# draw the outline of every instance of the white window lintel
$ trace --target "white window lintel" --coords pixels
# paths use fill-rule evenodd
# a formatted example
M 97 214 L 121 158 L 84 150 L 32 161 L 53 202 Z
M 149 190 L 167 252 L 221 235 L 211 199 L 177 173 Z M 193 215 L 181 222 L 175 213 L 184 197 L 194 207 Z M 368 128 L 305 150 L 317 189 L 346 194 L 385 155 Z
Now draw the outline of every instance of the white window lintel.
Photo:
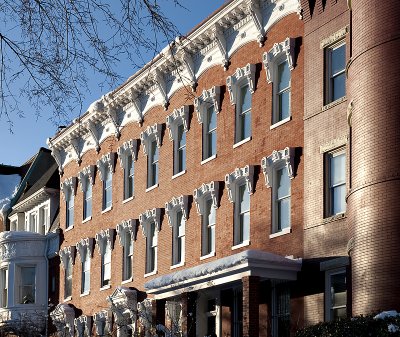
M 135 161 L 137 160 L 138 144 L 138 139 L 130 139 L 122 144 L 117 150 L 118 155 L 120 160 L 120 167 L 126 169 L 127 167 L 127 159 L 129 155 L 132 155 L 133 160 Z
M 231 105 L 237 104 L 238 94 L 240 87 L 244 84 L 248 84 L 250 93 L 253 94 L 255 91 L 255 79 L 256 65 L 248 63 L 245 67 L 237 68 L 233 75 L 227 77 L 226 82 L 230 98 Z
M 165 205 L 165 209 L 170 227 L 172 227 L 174 223 L 172 215 L 179 211 L 182 211 L 182 215 L 185 221 L 186 220 L 188 219 L 188 199 L 189 199 L 187 195 L 182 195 L 178 197 L 173 197 L 169 203 L 168 201 Z
M 210 197 L 212 200 L 212 205 L 216 210 L 219 206 L 220 199 L 219 197 L 220 181 L 212 181 L 207 184 L 203 183 L 202 186 L 194 190 L 194 201 L 196 205 L 197 211 L 199 215 L 203 215 L 205 212 L 205 208 L 206 202 Z
M 99 170 L 100 176 L 100 178 L 103 182 L 106 175 L 106 173 L 107 169 L 112 175 L 114 173 L 115 165 L 116 154 L 115 152 L 111 152 L 102 156 L 97 162 L 97 166 Z
M 65 200 L 69 199 L 71 191 L 74 194 L 72 195 L 76 195 L 77 181 L 77 177 L 71 177 L 60 183 L 60 189 L 61 189 L 64 200 Z
M 82 262 L 86 252 L 91 259 L 92 256 L 94 244 L 94 239 L 92 238 L 82 238 L 81 240 L 76 243 L 76 246 L 77 252 Z
M 244 181 L 247 188 L 248 194 L 252 195 L 254 191 L 254 165 L 247 165 L 242 168 L 236 168 L 231 174 L 226 174 L 225 178 L 225 182 L 228 193 L 228 198 L 231 203 L 235 202 L 238 188 Z
M 61 264 L 64 269 L 67 267 L 67 261 L 70 257 L 73 265 L 75 263 L 76 247 L 74 246 L 70 246 L 60 249 L 59 253 Z
M 143 237 L 147 237 L 149 228 L 149 226 L 153 221 L 155 224 L 156 232 L 159 232 L 161 229 L 161 208 L 154 208 L 152 209 L 146 210 L 146 211 L 139 215 L 139 221 L 142 228 L 142 231 Z
M 169 137 L 172 142 L 175 139 L 177 139 L 177 134 L 178 134 L 177 130 L 179 125 L 183 125 L 184 130 L 186 133 L 189 129 L 189 107 L 188 105 L 184 105 L 178 109 L 174 109 L 172 113 L 168 116 L 166 118 L 166 125 L 168 129 L 169 133 Z
M 134 241 L 136 240 L 136 232 L 138 219 L 130 219 L 129 220 L 125 220 L 120 223 L 116 226 L 116 231 L 119 239 L 120 247 L 124 246 L 127 234 L 128 235 L 130 235 L 131 240 Z
M 214 86 L 208 90 L 204 89 L 201 96 L 195 98 L 194 103 L 195 109 L 197 113 L 198 122 L 201 124 L 204 122 L 205 114 L 207 110 L 207 105 L 209 104 L 214 106 L 214 109 L 217 114 L 220 112 L 221 106 L 221 86 Z
M 143 151 L 145 155 L 148 155 L 151 142 L 155 140 L 158 148 L 160 148 L 162 143 L 161 135 L 162 131 L 162 124 L 155 124 L 147 127 L 145 131 L 142 132 L 140 136 L 142 143 L 143 147 Z
M 284 164 L 287 168 L 288 175 L 290 179 L 294 179 L 294 173 L 295 175 L 294 168 L 295 148 L 291 147 L 286 147 L 285 149 L 277 151 L 278 150 L 274 150 L 270 156 L 262 158 L 261 165 L 262 169 L 265 179 L 265 184 L 267 187 L 271 187 L 273 181 L 272 177 L 274 169 L 280 165 Z
M 86 191 L 87 187 L 86 185 L 88 181 L 92 186 L 94 184 L 95 170 L 96 166 L 94 165 L 90 165 L 84 168 L 83 169 L 83 170 L 78 173 L 78 177 L 81 189 L 82 192 Z
M 95 237 L 99 252 L 100 256 L 101 255 L 105 252 L 106 244 L 107 246 L 108 244 L 112 251 L 113 247 L 115 234 L 115 229 L 111 228 L 104 230 L 102 230 L 98 233 L 97 233 Z

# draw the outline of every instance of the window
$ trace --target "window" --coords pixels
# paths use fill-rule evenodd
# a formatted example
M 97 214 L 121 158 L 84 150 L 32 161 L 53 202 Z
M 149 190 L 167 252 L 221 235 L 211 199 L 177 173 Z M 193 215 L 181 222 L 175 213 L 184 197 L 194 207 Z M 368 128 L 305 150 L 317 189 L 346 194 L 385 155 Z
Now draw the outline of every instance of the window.
M 104 287 L 110 285 L 111 275 L 111 248 L 110 246 L 107 242 L 104 247 L 104 249 L 101 255 L 101 287 Z
M 8 269 L 6 268 L 2 269 L 0 269 L 0 285 L 1 289 L 0 306 L 2 308 L 6 308 L 8 304 Z
M 276 281 L 272 288 L 272 337 L 290 337 L 290 293 L 288 285 L 285 283 L 278 283 Z
M 342 213 L 346 212 L 346 163 L 345 150 L 342 148 L 326 154 L 325 162 L 326 166 L 327 173 L 326 190 L 326 203 L 325 207 L 326 211 L 326 216 L 331 216 Z
M 157 235 L 156 226 L 154 222 L 149 223 L 149 232 L 146 238 L 146 274 L 151 273 L 156 271 L 157 248 Z
M 235 142 L 237 143 L 246 139 L 251 136 L 251 94 L 249 89 L 249 85 L 246 84 L 240 88 L 239 103 L 236 107 L 237 111 L 236 118 L 236 137 Z
M 36 212 L 33 212 L 29 214 L 28 230 L 27 228 L 27 230 L 31 232 L 35 232 L 36 228 Z
M 186 169 L 186 134 L 183 123 L 177 126 L 177 138 L 174 142 L 174 174 L 180 173 Z
M 266 186 L 272 188 L 272 225 L 270 238 L 278 235 L 290 233 L 291 219 L 291 181 L 294 177 L 294 167 L 295 149 L 287 147 L 283 150 L 278 151 L 274 150 L 270 156 L 263 158 L 261 164 L 265 179 Z
M 31 304 L 35 303 L 35 294 L 36 286 L 35 288 L 36 276 L 36 268 L 31 266 L 24 266 L 20 267 L 21 277 L 20 281 L 19 294 L 19 304 Z
M 126 167 L 124 170 L 124 198 L 125 200 L 133 197 L 134 193 L 134 164 L 133 155 L 131 154 L 127 156 L 126 161 Z
M 282 167 L 284 168 L 277 169 L 275 173 L 276 179 L 274 185 L 274 207 L 273 211 L 275 214 L 275 228 L 274 232 L 278 232 L 290 227 L 290 200 L 291 196 L 290 179 L 286 167 Z
M 174 225 L 172 229 L 173 237 L 172 250 L 173 248 L 172 261 L 172 265 L 177 265 L 183 263 L 184 259 L 185 237 L 185 220 L 182 211 L 177 211 L 175 215 L 176 217 Z
M 290 100 L 291 74 L 288 63 L 286 60 L 278 65 L 277 78 L 277 83 L 274 87 L 274 105 L 275 103 L 273 118 L 273 124 L 286 119 L 290 117 Z
M 205 123 L 203 123 L 203 155 L 202 159 L 204 160 L 211 157 L 216 155 L 217 145 L 216 146 L 217 128 L 217 115 L 215 109 L 213 105 L 207 108 L 206 113 Z
M 267 77 L 267 82 L 273 85 L 272 92 L 273 92 L 272 103 L 272 108 L 273 106 L 271 128 L 281 124 L 276 124 L 278 123 L 290 120 L 291 112 L 290 102 L 291 100 L 291 72 L 294 68 L 295 50 L 295 43 L 296 39 L 287 37 L 284 41 L 275 44 L 268 52 L 264 52 L 263 57 L 263 61 Z
M 83 178 L 87 180 L 86 181 L 85 188 L 83 192 L 83 220 L 88 219 L 92 216 L 92 185 L 88 176 L 87 178 Z
M 345 72 L 346 64 L 346 46 L 344 41 L 341 41 L 331 46 L 326 48 L 326 72 L 327 70 L 326 79 L 326 85 L 327 89 L 326 98 L 326 104 L 330 103 L 339 99 L 346 95 L 346 76 Z
M 249 241 L 250 237 L 250 195 L 246 187 L 245 182 L 238 187 L 237 199 L 234 204 L 234 210 L 235 214 L 234 219 L 234 244 L 236 245 L 244 243 Z
M 216 214 L 216 210 L 212 204 L 212 199 L 207 199 L 205 205 L 205 212 L 202 218 L 202 256 L 206 256 L 215 252 L 215 232 Z
M 71 297 L 72 295 L 72 280 L 73 270 L 72 257 L 68 256 L 66 260 L 64 274 L 65 278 L 64 289 L 64 297 L 65 299 Z
M 83 252 L 81 259 L 82 272 L 81 277 L 81 293 L 84 294 L 88 293 L 90 289 L 90 254 L 86 248 Z
M 155 140 L 150 143 L 150 149 L 148 157 L 148 167 L 147 186 L 148 188 L 158 184 L 158 173 L 159 165 L 158 167 L 159 153 L 159 149 L 158 149 L 156 141 Z
M 111 208 L 112 204 L 112 175 L 110 171 L 106 169 L 105 172 L 105 176 L 103 182 L 103 210 L 105 210 Z
M 132 239 L 130 233 L 126 233 L 124 237 L 125 243 L 124 241 L 123 250 L 123 282 L 132 278 L 132 273 L 133 253 L 133 244 Z
M 66 203 L 66 229 L 67 229 L 73 226 L 74 222 L 74 195 L 72 190 L 71 189 L 67 196 Z
M 339 269 L 331 270 L 326 272 L 326 276 L 325 305 L 326 305 L 325 316 L 327 321 L 334 320 L 347 317 L 347 296 L 346 273 L 345 268 L 341 268 Z
M 40 234 L 46 234 L 46 233 L 48 229 L 48 220 L 49 222 L 48 208 L 46 207 L 41 207 L 39 210 L 39 227 L 38 229 Z

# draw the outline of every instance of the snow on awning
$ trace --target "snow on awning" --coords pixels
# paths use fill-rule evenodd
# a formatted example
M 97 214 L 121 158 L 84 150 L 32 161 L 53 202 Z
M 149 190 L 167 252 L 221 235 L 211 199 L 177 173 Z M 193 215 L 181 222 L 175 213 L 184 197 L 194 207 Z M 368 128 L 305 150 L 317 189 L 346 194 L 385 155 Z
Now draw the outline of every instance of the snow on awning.
M 297 280 L 297 271 L 300 271 L 302 263 L 301 259 L 291 259 L 272 253 L 256 250 L 247 250 L 242 252 L 210 262 L 156 278 L 144 284 L 144 286 L 147 292 L 155 295 L 156 298 L 165 298 L 177 295 L 183 292 L 193 291 L 240 280 L 245 276 L 258 276 L 262 279 Z

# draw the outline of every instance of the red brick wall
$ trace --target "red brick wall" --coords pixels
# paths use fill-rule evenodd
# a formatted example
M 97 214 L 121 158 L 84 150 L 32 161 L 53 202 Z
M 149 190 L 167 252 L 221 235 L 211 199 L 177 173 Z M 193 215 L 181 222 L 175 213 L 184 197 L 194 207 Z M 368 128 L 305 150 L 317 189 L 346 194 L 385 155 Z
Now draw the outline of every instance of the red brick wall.
M 85 166 L 95 164 L 97 159 L 107 152 L 114 151 L 125 141 L 132 138 L 140 138 L 140 132 L 153 123 L 165 123 L 165 117 L 175 109 L 185 104 L 193 105 L 194 96 L 199 96 L 203 90 L 218 84 L 224 86 L 222 108 L 217 118 L 217 158 L 201 166 L 201 127 L 194 113 L 191 117 L 190 128 L 187 134 L 187 173 L 173 180 L 173 145 L 165 131 L 159 161 L 160 168 L 159 187 L 146 193 L 147 158 L 141 144 L 135 168 L 135 198 L 123 205 L 123 173 L 118 160 L 113 178 L 113 209 L 101 215 L 102 184 L 98 173 L 93 188 L 93 219 L 82 225 L 82 193 L 79 187 L 75 200 L 75 223 L 73 229 L 65 232 L 62 247 L 76 244 L 81 237 L 94 237 L 101 229 L 115 228 L 118 223 L 129 218 L 137 219 L 140 213 L 150 208 L 162 208 L 172 197 L 183 194 L 192 195 L 194 189 L 213 180 L 223 181 L 225 174 L 230 173 L 237 167 L 243 167 L 248 164 L 258 165 L 256 176 L 255 193 L 251 197 L 251 245 L 232 252 L 233 238 L 233 205 L 228 201 L 226 189 L 222 190 L 221 205 L 217 211 L 216 238 L 216 256 L 203 262 L 214 260 L 247 249 L 260 249 L 283 255 L 293 255 L 300 258 L 303 254 L 303 159 L 300 152 L 296 174 L 291 186 L 291 211 L 292 233 L 269 240 L 271 225 L 271 190 L 266 188 L 263 175 L 260 171 L 261 158 L 270 155 L 273 150 L 283 150 L 286 146 L 303 148 L 303 66 L 304 48 L 300 45 L 297 60 L 297 65 L 292 72 L 292 121 L 270 131 L 272 86 L 267 83 L 265 71 L 261 64 L 263 52 L 271 49 L 274 43 L 283 41 L 287 37 L 301 37 L 303 33 L 303 24 L 295 14 L 284 18 L 270 30 L 264 47 L 260 48 L 257 42 L 246 44 L 232 56 L 230 68 L 226 72 L 219 65 L 202 74 L 195 95 L 189 90 L 181 89 L 171 97 L 168 112 L 157 106 L 146 113 L 143 126 L 129 124 L 123 129 L 120 141 L 111 137 L 102 142 L 99 155 L 94 150 L 84 153 L 80 167 L 73 161 L 66 166 L 61 181 L 76 174 Z M 257 64 L 256 89 L 252 99 L 252 140 L 233 150 L 235 111 L 225 87 L 226 77 L 233 74 L 238 67 L 244 67 L 248 62 Z M 117 238 L 112 255 L 112 289 L 100 291 L 100 257 L 96 246 L 91 264 L 91 284 L 90 295 L 80 298 L 80 261 L 77 257 L 73 273 L 73 290 L 71 303 L 82 310 L 84 314 L 91 315 L 107 306 L 106 298 L 122 280 L 122 251 Z M 186 252 L 184 269 L 200 264 L 201 223 L 194 203 L 191 203 L 189 217 L 186 223 Z M 156 277 L 170 273 L 172 232 L 164 215 L 158 239 L 158 261 Z M 145 242 L 140 228 L 134 248 L 133 282 L 126 284 L 141 290 L 150 277 L 145 279 Z M 65 202 L 61 202 L 61 228 L 65 229 Z M 61 294 L 63 294 L 63 282 L 61 282 Z

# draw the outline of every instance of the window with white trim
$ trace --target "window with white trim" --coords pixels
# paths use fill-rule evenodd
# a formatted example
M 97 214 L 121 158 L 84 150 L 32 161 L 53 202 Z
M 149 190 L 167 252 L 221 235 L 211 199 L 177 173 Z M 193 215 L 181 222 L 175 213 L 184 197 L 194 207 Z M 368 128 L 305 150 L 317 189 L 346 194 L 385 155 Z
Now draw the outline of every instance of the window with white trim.
M 201 216 L 201 231 L 202 235 L 201 242 L 201 255 L 202 257 L 215 254 L 215 237 L 216 215 L 216 210 L 219 206 L 219 182 L 213 181 L 208 184 L 204 184 L 199 188 L 194 191 L 194 200 L 196 204 L 198 214 Z
M 332 216 L 346 212 L 346 159 L 345 148 L 340 148 L 325 154 L 325 170 L 326 174 L 325 185 L 325 217 Z
M 0 286 L 1 292 L 0 303 L 0 307 L 2 308 L 6 308 L 8 305 L 8 268 L 4 268 L 0 269 Z
M 73 266 L 75 258 L 76 248 L 75 246 L 70 246 L 62 248 L 59 252 L 60 260 L 61 260 L 61 264 L 64 269 L 64 299 L 69 299 L 72 295 L 72 284 Z
M 271 234 L 280 233 L 285 233 L 290 232 L 291 224 L 291 181 L 294 177 L 293 169 L 294 167 L 294 148 L 286 148 L 281 151 L 275 151 L 269 156 L 262 159 L 261 165 L 265 178 L 265 182 L 267 186 L 272 188 L 272 223 Z
M 171 262 L 172 266 L 181 265 L 185 262 L 185 225 L 187 217 L 188 211 L 188 196 L 182 194 L 179 198 L 174 197 L 170 202 L 167 203 L 165 208 L 168 219 L 169 224 L 172 229 L 172 260 Z
M 326 104 L 333 102 L 345 96 L 346 94 L 346 76 L 345 72 L 346 66 L 346 45 L 344 39 L 330 46 L 325 48 L 326 68 L 325 83 L 326 81 Z
M 161 214 L 161 208 L 155 208 L 153 209 L 147 210 L 143 213 L 139 215 L 139 220 L 142 230 L 143 235 L 146 240 L 146 251 L 145 270 L 145 274 L 151 274 L 157 272 L 157 257 L 158 247 L 157 249 L 158 241 L 158 233 L 160 228 Z
M 346 268 L 337 268 L 339 269 L 327 270 L 325 273 L 325 317 L 326 321 L 330 321 L 348 317 L 347 316 L 347 293 Z
M 49 208 L 46 206 L 44 206 L 39 208 L 39 215 L 38 232 L 41 234 L 46 234 L 49 228 Z
M 37 216 L 37 212 L 35 211 L 29 213 L 27 224 L 28 226 L 26 231 L 35 232 L 36 228 Z
M 18 302 L 20 304 L 35 304 L 36 288 L 36 266 L 19 266 L 20 278 Z
M 217 114 L 220 112 L 221 88 L 220 86 L 215 86 L 210 89 L 203 91 L 202 95 L 195 99 L 194 103 L 197 114 L 198 121 L 202 126 L 202 159 L 203 161 L 216 155 L 217 151 Z
M 90 254 L 91 253 L 86 250 L 85 249 L 82 255 L 81 260 L 81 269 L 81 294 L 85 294 L 89 292 L 90 290 Z
M 227 78 L 227 85 L 230 96 L 231 105 L 235 105 L 235 143 L 239 143 L 250 138 L 251 136 L 251 107 L 252 95 L 255 91 L 255 72 L 256 68 L 254 64 L 249 64 L 244 67 L 236 70 L 235 74 Z
M 96 234 L 96 241 L 101 259 L 100 282 L 101 288 L 105 287 L 109 287 L 111 284 L 111 258 L 114 241 L 115 233 L 115 229 L 109 228 L 111 229 L 103 230 L 101 232 Z
M 66 212 L 66 229 L 73 227 L 74 223 L 74 197 L 76 193 L 76 189 L 77 179 L 76 177 L 69 177 L 71 178 L 65 180 L 61 185 L 61 189 L 63 193 L 63 196 L 65 200 Z
M 124 171 L 124 186 L 123 195 L 124 201 L 133 197 L 135 192 L 134 190 L 135 182 L 134 184 L 135 166 L 135 161 L 137 160 L 137 156 L 138 140 L 136 139 L 132 139 L 122 144 L 118 149 L 118 154 L 120 158 L 120 164 Z
M 181 108 L 175 109 L 171 115 L 167 116 L 166 123 L 167 127 L 169 131 L 169 137 L 172 142 L 173 140 L 173 174 L 175 175 L 182 172 L 186 170 L 186 134 L 188 130 L 189 120 L 189 106 L 182 106 Z
M 103 184 L 102 188 L 103 192 L 102 201 L 102 211 L 111 209 L 112 205 L 112 178 L 114 171 L 115 167 L 115 163 L 116 153 L 112 152 L 102 156 L 97 162 L 97 166 L 100 172 L 100 179 L 102 180 Z
M 134 242 L 136 236 L 137 220 L 129 219 L 131 220 L 124 221 L 117 225 L 116 230 L 119 238 L 119 242 L 123 250 L 122 259 L 122 281 L 126 281 L 132 279 L 133 275 L 133 264 Z
M 141 138 L 143 145 L 143 150 L 145 155 L 147 155 L 147 188 L 150 188 L 154 186 L 158 185 L 159 171 L 159 149 L 161 145 L 161 136 L 162 124 L 156 124 L 152 126 L 148 126 L 146 130 L 141 133 Z
M 234 172 L 225 176 L 225 182 L 228 193 L 228 200 L 234 204 L 234 226 L 233 230 L 234 234 L 233 241 L 234 246 L 244 244 L 249 244 L 250 238 L 250 195 L 253 194 L 254 166 L 247 165 L 243 168 L 236 168 Z
M 79 180 L 81 189 L 83 193 L 83 220 L 91 219 L 92 213 L 92 195 L 94 179 L 95 169 L 94 164 L 89 166 L 85 167 L 82 171 L 78 173 Z
M 291 72 L 294 68 L 295 40 L 294 38 L 286 38 L 283 42 L 274 44 L 273 48 L 263 54 L 263 61 L 267 76 L 268 83 L 272 83 L 272 90 L 273 94 L 272 101 L 272 118 L 271 125 L 284 121 L 289 120 L 291 115 Z

